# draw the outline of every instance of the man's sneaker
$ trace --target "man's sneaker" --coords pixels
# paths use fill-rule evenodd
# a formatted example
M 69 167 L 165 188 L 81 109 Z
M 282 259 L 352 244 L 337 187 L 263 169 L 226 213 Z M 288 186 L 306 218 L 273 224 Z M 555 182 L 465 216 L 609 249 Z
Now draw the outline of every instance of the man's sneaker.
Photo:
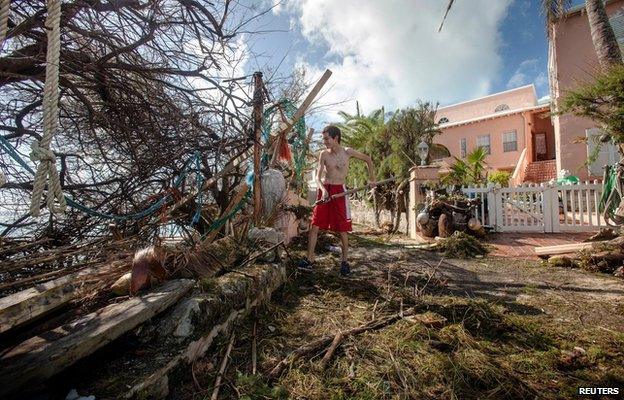
M 342 261 L 341 264 L 340 270 L 340 274 L 343 276 L 347 276 L 351 273 L 349 265 L 347 261 Z
M 314 266 L 313 262 L 310 262 L 307 258 L 303 258 L 305 259 L 300 260 L 297 266 L 298 269 L 305 271 L 312 271 L 314 270 Z

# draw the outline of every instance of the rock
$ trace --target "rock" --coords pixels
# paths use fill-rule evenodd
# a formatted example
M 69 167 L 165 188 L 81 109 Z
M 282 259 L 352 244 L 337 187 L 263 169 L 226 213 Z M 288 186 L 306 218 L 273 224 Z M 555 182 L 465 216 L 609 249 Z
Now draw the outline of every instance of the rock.
M 193 321 L 196 315 L 200 314 L 201 304 L 206 299 L 193 297 L 180 302 L 166 319 L 161 322 L 159 332 L 159 336 L 172 336 L 178 341 L 190 336 L 194 330 L 194 326 Z
M 87 396 L 81 396 L 77 393 L 76 389 L 71 389 L 69 393 L 67 395 L 65 399 L 66 400 L 94 400 L 97 398 L 93 395 Z
M 111 289 L 112 293 L 118 296 L 128 295 L 130 290 L 131 275 L 130 271 L 119 278 L 119 279 L 112 284 Z
M 283 240 L 283 234 L 275 229 L 273 228 L 260 228 L 254 227 L 249 230 L 248 237 L 250 240 L 263 243 L 270 245 L 274 245 L 278 243 Z
M 273 228 L 259 228 L 255 227 L 249 230 L 248 237 L 252 242 L 255 242 L 261 246 L 270 247 L 276 245 L 284 240 L 284 236 L 282 232 L 277 230 Z M 279 253 L 278 249 L 276 249 L 268 253 L 261 257 L 261 260 L 268 262 L 272 262 L 279 258 Z
M 573 352 L 579 356 L 582 356 L 587 354 L 586 350 L 581 347 L 574 347 L 573 350 Z
M 67 395 L 65 399 L 66 400 L 76 400 L 79 396 L 76 390 L 77 389 L 71 389 L 69 393 Z

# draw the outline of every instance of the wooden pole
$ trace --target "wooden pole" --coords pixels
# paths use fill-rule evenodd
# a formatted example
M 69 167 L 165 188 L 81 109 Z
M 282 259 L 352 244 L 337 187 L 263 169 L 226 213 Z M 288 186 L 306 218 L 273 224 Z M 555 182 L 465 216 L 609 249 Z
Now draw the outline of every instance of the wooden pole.
M 323 87 L 329 79 L 333 73 L 329 70 L 326 70 L 319 80 L 310 92 L 306 97 L 303 102 L 296 111 L 292 118 L 287 121 L 285 125 L 276 136 L 279 136 L 283 131 L 287 132 L 292 129 L 293 125 L 303 116 Z
M 253 154 L 254 158 L 254 174 L 253 189 L 254 207 L 253 218 L 256 225 L 259 224 L 262 211 L 261 190 L 261 150 L 262 146 L 261 141 L 262 119 L 263 109 L 263 89 L 262 72 L 255 72 L 253 76 L 254 80 L 253 111 L 254 135 L 254 150 Z

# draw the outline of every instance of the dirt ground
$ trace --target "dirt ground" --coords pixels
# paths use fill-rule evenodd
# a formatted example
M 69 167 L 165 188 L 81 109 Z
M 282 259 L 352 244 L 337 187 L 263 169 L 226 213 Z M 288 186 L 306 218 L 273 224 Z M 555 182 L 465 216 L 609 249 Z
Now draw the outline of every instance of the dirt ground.
M 321 252 L 315 273 L 301 273 L 292 268 L 289 282 L 270 302 L 235 330 L 237 337 L 219 398 L 269 399 L 274 398 L 323 399 L 367 399 L 564 398 L 575 397 L 578 387 L 616 387 L 624 394 L 624 281 L 613 276 L 544 266 L 538 261 L 491 257 L 468 260 L 453 260 L 415 248 L 414 243 L 404 237 L 356 233 L 352 238 L 352 277 L 342 279 L 338 274 L 339 255 L 325 250 L 336 238 L 326 237 L 319 245 Z M 303 357 L 291 363 L 278 378 L 271 382 L 265 378 L 268 372 L 291 351 L 324 335 L 331 335 L 402 310 L 412 310 L 426 319 L 406 318 L 381 329 L 345 338 L 325 370 L 318 365 L 326 350 Z M 211 355 L 194 364 L 190 374 L 171 384 L 171 397 L 177 399 L 197 399 L 210 398 L 218 368 L 225 350 L 226 337 Z M 252 375 L 253 323 L 257 325 L 258 375 Z M 304 254 L 302 245 L 289 253 L 293 263 Z

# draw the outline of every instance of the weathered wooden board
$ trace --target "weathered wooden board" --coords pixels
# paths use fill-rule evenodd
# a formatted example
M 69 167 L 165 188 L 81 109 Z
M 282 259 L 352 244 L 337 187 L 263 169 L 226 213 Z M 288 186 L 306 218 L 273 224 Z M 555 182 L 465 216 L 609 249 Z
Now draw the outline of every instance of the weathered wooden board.
M 40 383 L 61 371 L 154 316 L 175 303 L 190 290 L 195 281 L 180 279 L 167 282 L 153 291 L 117 304 L 110 305 L 65 325 L 30 339 L 18 345 L 0 358 L 0 397 L 13 393 L 26 385 L 32 385 Z
M 536 255 L 541 256 L 561 254 L 574 253 L 580 250 L 584 250 L 591 249 L 593 245 L 602 242 L 588 242 L 584 243 L 576 243 L 560 245 L 550 246 L 535 247 Z
M 2 298 L 0 298 L 0 333 L 4 332 L 38 317 L 65 304 L 76 297 L 76 290 L 84 284 L 84 278 L 90 276 L 103 274 L 113 269 L 113 265 L 107 265 L 102 267 L 87 268 L 72 274 L 61 277 L 51 281 L 36 285 L 33 287 Z

